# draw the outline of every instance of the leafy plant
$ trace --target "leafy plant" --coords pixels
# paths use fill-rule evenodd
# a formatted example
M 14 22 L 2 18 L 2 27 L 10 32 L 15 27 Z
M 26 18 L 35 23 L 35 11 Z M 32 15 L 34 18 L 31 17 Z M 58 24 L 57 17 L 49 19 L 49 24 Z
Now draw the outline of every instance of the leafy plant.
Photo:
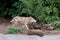
M 14 27 L 12 27 L 8 29 L 8 33 L 11 34 L 15 34 L 19 31 Z
M 56 21 L 58 21 L 60 18 L 60 0 L 8 0 L 10 1 L 7 0 L 3 1 L 5 0 L 1 0 L 0 3 L 0 15 L 5 17 L 5 16 L 9 17 L 22 16 L 30 16 L 34 17 L 37 21 L 38 22 L 43 24 L 46 23 L 50 23 Z
M 59 21 L 55 21 L 55 22 L 50 23 L 54 25 L 54 29 L 56 29 L 60 30 L 60 22 Z
M 54 29 L 56 29 L 60 30 L 60 24 L 56 25 L 55 24 Z
M 22 29 L 18 29 L 15 27 L 11 27 L 9 28 L 8 29 L 8 33 L 11 34 L 21 33 L 25 32 L 24 31 L 23 27 Z

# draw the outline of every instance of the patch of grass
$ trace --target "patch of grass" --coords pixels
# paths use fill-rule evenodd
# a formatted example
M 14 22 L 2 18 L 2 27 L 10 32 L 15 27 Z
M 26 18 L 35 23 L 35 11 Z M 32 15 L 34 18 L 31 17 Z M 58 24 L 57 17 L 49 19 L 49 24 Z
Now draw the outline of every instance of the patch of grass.
M 11 27 L 9 28 L 8 29 L 8 33 L 11 34 L 16 34 L 18 31 L 16 27 Z
M 24 31 L 23 27 L 22 29 L 19 29 L 18 31 L 19 33 L 23 33 Z
M 60 30 L 60 24 L 56 24 L 54 27 L 54 29 Z
M 24 31 L 23 27 L 22 29 L 18 29 L 15 27 L 11 27 L 9 28 L 8 29 L 8 33 L 11 34 L 23 33 Z

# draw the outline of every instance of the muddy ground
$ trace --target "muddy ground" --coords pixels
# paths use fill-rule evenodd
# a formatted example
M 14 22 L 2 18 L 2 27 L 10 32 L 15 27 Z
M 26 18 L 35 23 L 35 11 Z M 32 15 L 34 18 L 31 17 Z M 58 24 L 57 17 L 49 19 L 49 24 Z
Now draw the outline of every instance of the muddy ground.
M 11 27 L 11 23 L 9 21 L 11 20 L 4 18 L 0 18 L 0 34 L 6 34 L 9 27 Z M 49 31 L 45 31 L 44 30 L 45 34 L 50 35 L 56 35 L 60 34 L 60 30 L 53 30 Z

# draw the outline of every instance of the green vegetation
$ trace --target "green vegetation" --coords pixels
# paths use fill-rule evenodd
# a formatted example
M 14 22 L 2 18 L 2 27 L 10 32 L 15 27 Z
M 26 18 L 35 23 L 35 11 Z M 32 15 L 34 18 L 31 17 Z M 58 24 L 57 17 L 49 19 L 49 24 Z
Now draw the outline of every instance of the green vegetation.
M 9 17 L 14 17 L 18 15 L 19 16 L 30 16 L 34 17 L 37 21 L 38 22 L 42 24 L 48 23 L 52 23 L 56 21 L 60 21 L 60 0 L 0 0 L 0 16 Z
M 8 29 L 8 33 L 11 34 L 16 34 L 18 32 L 16 28 L 14 27 L 12 27 Z
M 60 30 L 60 24 L 56 25 L 55 24 L 54 29 Z
M 15 27 L 11 27 L 9 28 L 8 29 L 8 33 L 11 34 L 22 33 L 25 31 L 22 29 L 18 29 Z
M 59 31 L 60 27 L 60 22 L 56 23 L 52 23 L 54 24 L 54 29 L 58 29 Z

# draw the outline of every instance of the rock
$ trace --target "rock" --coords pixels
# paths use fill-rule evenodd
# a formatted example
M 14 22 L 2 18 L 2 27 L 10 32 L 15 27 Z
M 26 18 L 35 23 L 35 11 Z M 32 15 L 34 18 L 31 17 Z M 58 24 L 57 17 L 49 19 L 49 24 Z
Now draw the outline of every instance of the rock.
M 43 30 L 53 30 L 54 28 L 55 27 L 51 24 L 45 24 L 40 28 Z
M 41 25 L 35 22 L 31 22 L 33 23 L 29 23 L 28 26 L 30 29 L 41 29 Z
M 29 30 L 28 34 L 31 35 L 37 35 L 42 37 L 43 35 L 44 37 L 44 32 L 42 30 L 36 29 L 38 30 L 34 29 L 36 30 L 32 29 L 34 30 Z

